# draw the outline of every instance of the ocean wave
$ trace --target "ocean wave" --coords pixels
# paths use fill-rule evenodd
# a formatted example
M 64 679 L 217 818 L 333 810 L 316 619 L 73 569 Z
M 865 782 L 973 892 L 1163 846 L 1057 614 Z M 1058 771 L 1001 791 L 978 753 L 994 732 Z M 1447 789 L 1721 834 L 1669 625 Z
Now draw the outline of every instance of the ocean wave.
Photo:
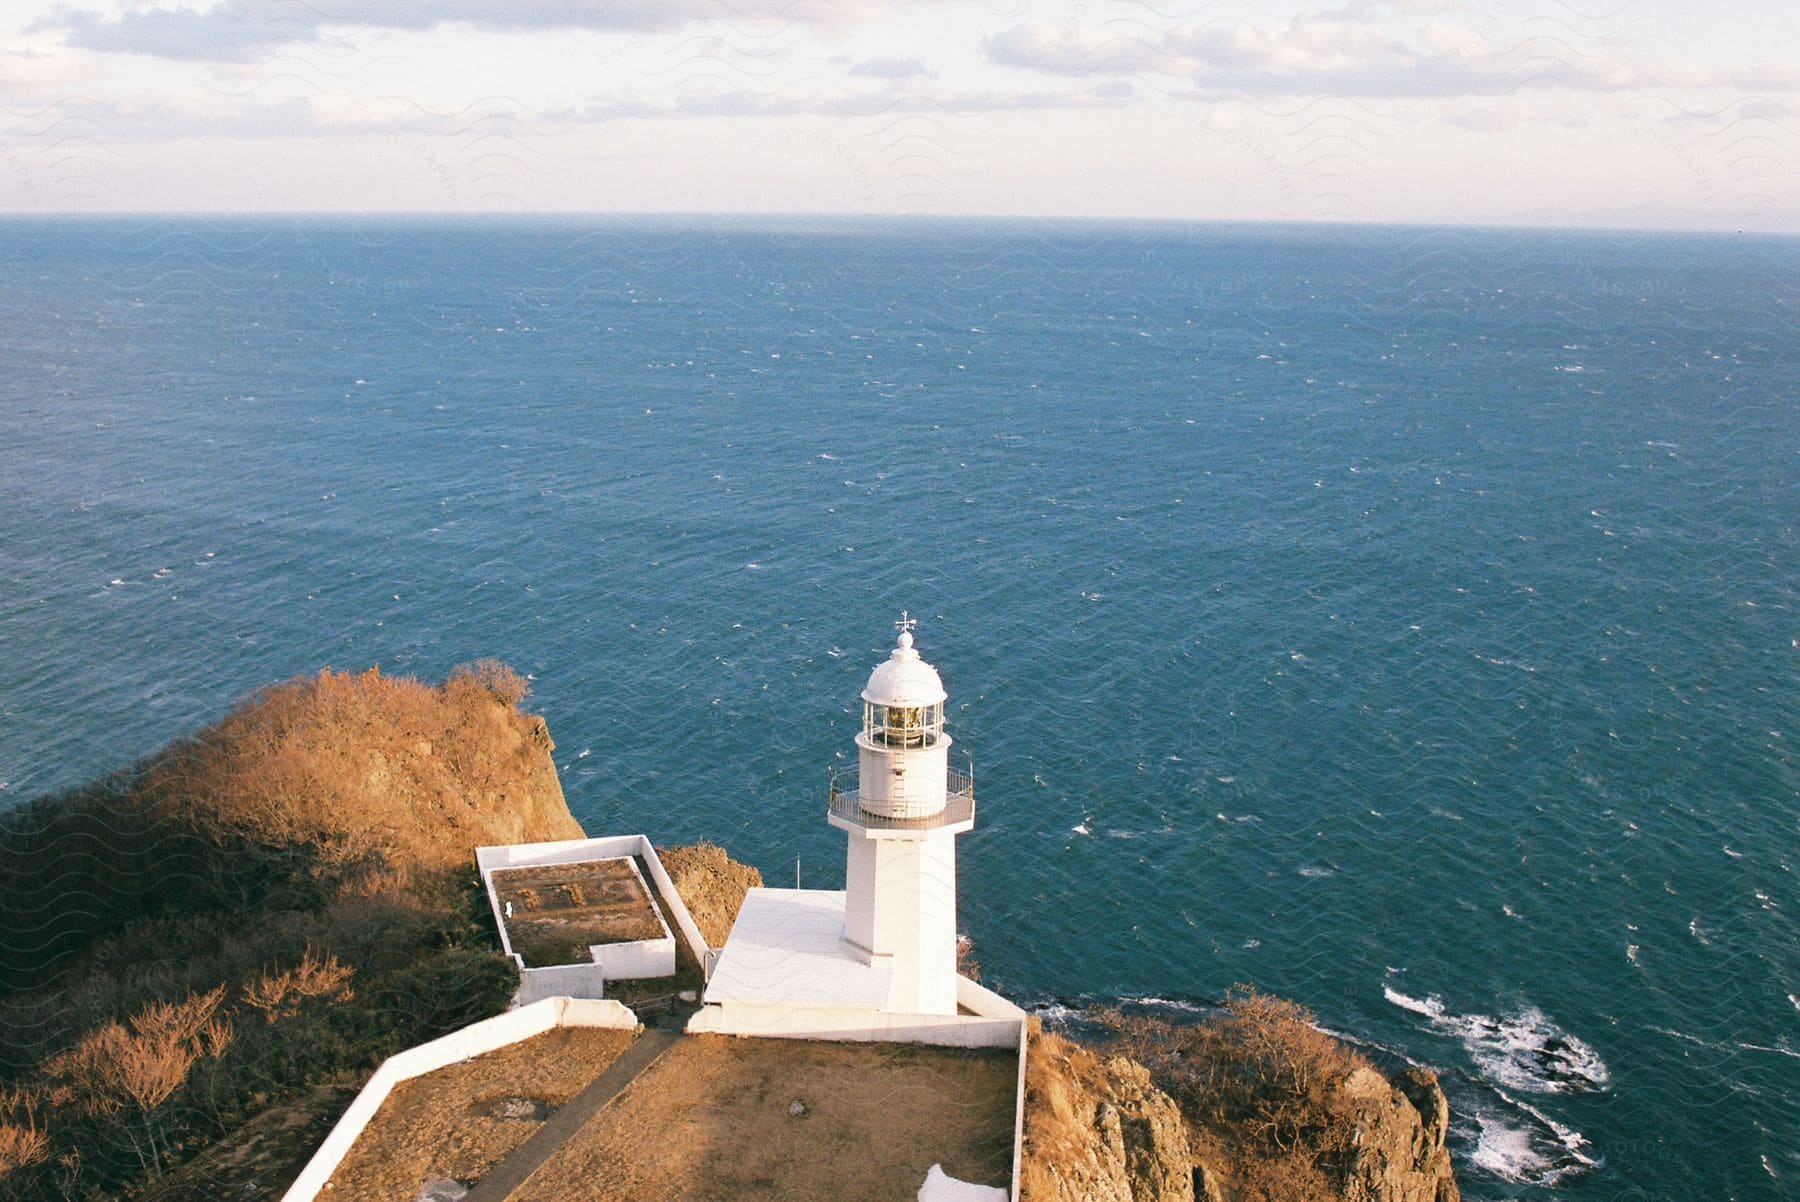
M 1509 1111 L 1486 1105 L 1476 1107 L 1471 1116 L 1475 1130 L 1465 1133 L 1474 1145 L 1468 1157 L 1472 1165 L 1485 1174 L 1512 1183 L 1552 1187 L 1571 1175 L 1592 1170 L 1601 1164 L 1584 1135 L 1524 1101 L 1497 1089 L 1494 1095 L 1511 1107 Z
M 1418 1000 L 1384 984 L 1384 997 L 1392 1004 L 1426 1018 L 1434 1029 L 1459 1039 L 1485 1081 L 1495 1085 L 1535 1093 L 1551 1094 L 1604 1091 L 1611 1075 L 1601 1057 L 1591 1046 L 1563 1029 L 1533 1005 L 1506 1015 L 1458 1014 L 1449 1012 L 1436 994 Z

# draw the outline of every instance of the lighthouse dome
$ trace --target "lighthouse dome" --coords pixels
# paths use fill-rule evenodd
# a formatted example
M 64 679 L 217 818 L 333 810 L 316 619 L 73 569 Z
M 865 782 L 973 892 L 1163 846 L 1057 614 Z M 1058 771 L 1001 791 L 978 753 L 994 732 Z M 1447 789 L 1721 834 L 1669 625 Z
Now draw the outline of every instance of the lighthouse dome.
M 903 628 L 889 657 L 874 669 L 862 694 L 864 701 L 883 706 L 910 707 L 935 706 L 947 698 L 939 673 L 916 652 L 910 631 Z

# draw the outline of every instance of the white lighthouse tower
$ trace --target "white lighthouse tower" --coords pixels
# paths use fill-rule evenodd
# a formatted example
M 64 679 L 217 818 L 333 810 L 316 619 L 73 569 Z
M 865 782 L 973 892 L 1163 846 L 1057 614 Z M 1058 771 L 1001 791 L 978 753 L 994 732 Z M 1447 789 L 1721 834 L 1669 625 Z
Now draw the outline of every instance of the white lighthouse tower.
M 856 737 L 858 768 L 854 782 L 834 776 L 829 793 L 828 820 L 848 834 L 843 940 L 858 954 L 891 965 L 888 1009 L 924 1015 L 957 1014 L 955 835 L 973 828 L 974 804 L 971 776 L 950 768 L 948 754 L 953 741 L 944 729 L 945 691 L 937 671 L 914 650 L 914 620 L 903 614 L 894 650 L 872 673 L 863 692 L 863 723 Z
M 757 887 L 748 890 L 724 948 L 708 951 L 709 972 L 701 1010 L 688 1021 L 688 1031 L 797 1038 L 903 1041 L 964 1046 L 1019 1046 L 1025 1013 L 1006 999 L 956 972 L 957 908 L 955 837 L 975 824 L 972 777 L 949 766 L 951 740 L 944 727 L 945 690 L 937 671 L 914 650 L 913 619 L 903 614 L 895 647 L 871 674 L 863 691 L 856 770 L 832 774 L 827 819 L 848 837 L 844 890 Z

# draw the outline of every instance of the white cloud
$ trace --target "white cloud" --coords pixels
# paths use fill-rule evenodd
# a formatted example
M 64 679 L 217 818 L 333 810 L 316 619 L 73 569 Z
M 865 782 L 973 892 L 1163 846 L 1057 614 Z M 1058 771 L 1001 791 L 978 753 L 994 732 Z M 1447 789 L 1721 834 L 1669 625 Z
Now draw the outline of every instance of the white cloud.
M 670 32 L 700 21 L 717 20 L 736 26 L 762 21 L 837 26 L 869 18 L 882 10 L 873 0 L 654 0 L 306 0 L 226 0 L 208 8 L 138 8 L 110 16 L 88 9 L 60 7 L 31 27 L 35 31 L 61 32 L 70 46 L 97 51 L 131 53 L 181 60 L 244 62 L 260 59 L 282 45 L 320 40 L 327 29 L 372 28 L 415 32 L 459 25 L 485 31 L 578 30 L 649 33 Z
M 921 59 L 915 57 L 903 58 L 877 57 L 854 62 L 848 70 L 851 75 L 897 80 L 921 78 L 936 75 L 925 66 Z
M 1393 20 L 1385 5 L 1359 3 L 1264 26 L 1224 21 L 1154 30 L 1024 23 L 991 35 L 984 44 L 990 62 L 1063 77 L 1160 75 L 1187 79 L 1201 95 L 1386 98 L 1494 97 L 1551 85 L 1589 93 L 1722 87 L 1776 92 L 1800 90 L 1800 72 L 1789 66 L 1725 68 L 1640 60 L 1573 47 L 1542 36 L 1499 45 L 1487 31 L 1431 23 L 1413 30 Z

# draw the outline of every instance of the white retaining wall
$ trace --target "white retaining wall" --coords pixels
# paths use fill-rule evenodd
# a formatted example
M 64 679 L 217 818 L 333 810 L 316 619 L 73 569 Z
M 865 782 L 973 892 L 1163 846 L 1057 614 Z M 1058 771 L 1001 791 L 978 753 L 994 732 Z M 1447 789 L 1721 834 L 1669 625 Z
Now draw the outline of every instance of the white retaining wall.
M 1020 1184 L 1022 1172 L 1023 1133 L 1026 1098 L 1027 1062 L 1030 1026 L 1028 1021 L 1021 1024 L 1019 1038 L 1015 1114 L 1015 1124 L 1010 1195 L 1010 1202 L 1020 1202 Z
M 705 1005 L 689 1020 L 687 1031 L 753 1037 L 815 1039 L 851 1042 L 909 1042 L 939 1046 L 1017 1048 L 1023 1044 L 1027 1013 L 997 994 L 959 975 L 957 985 L 958 1004 L 976 1012 L 972 1015 L 935 1015 L 896 1013 L 871 1008 L 781 1003 L 731 1002 Z
M 708 947 L 647 837 L 642 834 L 481 847 L 476 849 L 476 859 L 505 951 L 519 968 L 521 981 L 514 1005 L 523 1005 L 548 996 L 602 997 L 606 980 L 672 976 L 676 970 L 675 934 L 663 916 L 670 916 L 698 962 L 705 965 Z M 659 939 L 590 946 L 591 964 L 528 967 L 512 948 L 503 910 L 493 882 L 495 870 L 625 858 L 642 885 L 662 903 L 656 915 L 665 935 Z M 649 870 L 650 881 L 646 881 L 632 857 L 641 857 Z
M 526 1039 L 557 1027 L 637 1029 L 637 1015 L 618 1001 L 560 997 L 546 999 L 476 1023 L 388 1058 L 373 1074 L 286 1193 L 282 1202 L 313 1202 L 393 1089 L 401 1082 Z
M 561 997 L 596 999 L 603 997 L 607 973 L 604 965 L 592 962 L 534 968 L 526 968 L 517 954 L 511 956 L 519 970 L 520 983 L 510 1004 L 520 1007 L 548 998 Z
M 967 1009 L 984 1018 L 1003 1018 L 1015 1021 L 1023 1021 L 1028 1017 L 1027 1012 L 1004 997 L 986 988 L 975 981 L 959 974 L 956 979 L 956 1000 L 959 1007 Z
M 646 836 L 632 836 L 641 841 L 643 850 L 637 854 L 642 855 L 659 894 L 665 900 L 667 911 L 672 918 L 698 964 L 706 966 L 711 949 Z

